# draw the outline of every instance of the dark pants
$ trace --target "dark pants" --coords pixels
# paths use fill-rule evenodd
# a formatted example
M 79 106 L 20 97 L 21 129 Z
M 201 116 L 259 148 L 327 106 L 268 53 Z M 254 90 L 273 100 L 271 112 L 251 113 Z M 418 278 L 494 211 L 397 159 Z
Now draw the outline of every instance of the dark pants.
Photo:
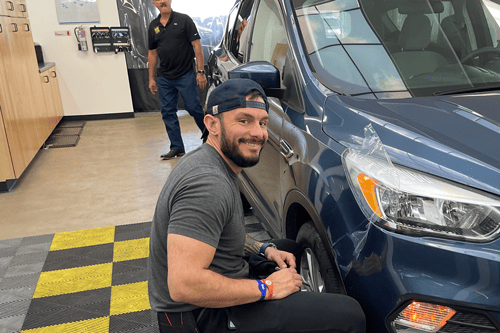
M 197 125 L 203 133 L 205 127 L 203 120 L 204 116 L 204 112 L 199 100 L 196 81 L 196 74 L 191 70 L 177 79 L 169 79 L 159 76 L 157 82 L 160 94 L 160 99 L 162 118 L 164 122 L 170 142 L 170 149 L 184 149 L 177 112 L 178 94 L 180 93 L 184 101 L 185 108 L 194 119 Z
M 158 313 L 158 322 L 161 333 L 197 333 L 242 332 L 283 333 L 287 332 L 342 333 L 346 332 L 355 333 L 365 332 L 365 317 L 360 305 L 352 298 L 345 295 L 307 292 L 298 292 L 280 300 L 265 301 L 218 309 L 210 308 L 203 308 L 183 313 Z M 294 253 L 298 265 L 302 251 L 296 243 L 289 240 L 273 240 L 279 249 Z M 251 278 L 260 277 L 263 273 L 261 264 L 256 260 L 257 265 L 252 264 Z M 266 269 L 273 268 L 271 263 Z

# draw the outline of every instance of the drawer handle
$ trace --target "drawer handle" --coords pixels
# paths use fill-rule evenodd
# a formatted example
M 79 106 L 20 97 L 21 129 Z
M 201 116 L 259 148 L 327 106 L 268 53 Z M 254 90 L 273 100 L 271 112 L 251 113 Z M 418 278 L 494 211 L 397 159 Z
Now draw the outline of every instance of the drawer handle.
M 28 23 L 24 23 L 25 27 L 25 32 L 29 32 L 30 30 L 30 25 Z
M 3 33 L 3 28 L 1 24 L 0 25 L 0 33 Z
M 11 1 L 7 1 L 7 4 L 8 2 L 10 8 L 8 8 L 8 10 L 13 11 L 15 11 L 15 7 L 13 2 Z
M 50 82 L 49 75 L 48 77 L 47 75 L 43 77 L 46 79 L 45 83 L 49 83 Z
M 27 12 L 27 9 L 25 4 L 20 4 L 21 8 L 22 8 L 21 12 Z
M 56 71 L 52 71 L 53 77 L 54 78 L 58 77 L 57 76 L 57 75 Z
M 17 23 L 11 23 L 14 28 L 13 32 L 18 32 L 19 30 L 18 31 L 18 27 Z

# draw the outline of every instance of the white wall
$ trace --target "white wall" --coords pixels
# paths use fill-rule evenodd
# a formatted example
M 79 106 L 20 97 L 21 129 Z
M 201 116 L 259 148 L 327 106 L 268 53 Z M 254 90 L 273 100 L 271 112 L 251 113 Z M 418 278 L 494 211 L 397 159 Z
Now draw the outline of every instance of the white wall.
M 39 43 L 42 47 L 45 62 L 55 62 L 58 69 L 58 79 L 65 116 L 105 114 L 133 112 L 132 102 L 125 57 L 123 53 L 107 53 L 95 54 L 92 50 L 92 44 L 90 40 L 90 27 L 97 26 L 103 26 L 107 27 L 120 25 L 116 0 L 97 0 L 100 23 L 84 24 L 87 36 L 89 51 L 85 52 L 79 51 L 73 30 L 78 24 L 59 24 L 56 11 L 55 0 L 27 0 L 27 7 L 33 35 L 34 42 Z M 55 36 L 55 31 L 66 31 L 70 31 L 70 36 Z

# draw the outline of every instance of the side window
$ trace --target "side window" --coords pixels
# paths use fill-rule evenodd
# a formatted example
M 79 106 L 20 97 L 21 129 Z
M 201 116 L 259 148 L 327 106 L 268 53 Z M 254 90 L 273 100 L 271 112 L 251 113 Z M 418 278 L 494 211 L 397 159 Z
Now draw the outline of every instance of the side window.
M 227 29 L 226 36 L 224 42 L 228 47 L 231 47 L 231 36 L 233 35 L 235 23 L 240 3 L 237 3 L 233 8 L 230 13 L 227 20 Z
M 262 60 L 267 61 L 273 64 L 282 72 L 288 50 L 288 43 L 284 23 L 282 20 L 281 13 L 274 0 L 261 0 L 257 10 L 254 27 L 251 46 L 249 61 L 255 61 Z
M 233 55 L 242 63 L 247 51 L 248 39 L 252 18 L 252 8 L 255 1 L 253 0 L 244 0 L 241 4 L 240 9 L 236 17 L 233 30 L 231 36 L 231 45 L 230 50 Z

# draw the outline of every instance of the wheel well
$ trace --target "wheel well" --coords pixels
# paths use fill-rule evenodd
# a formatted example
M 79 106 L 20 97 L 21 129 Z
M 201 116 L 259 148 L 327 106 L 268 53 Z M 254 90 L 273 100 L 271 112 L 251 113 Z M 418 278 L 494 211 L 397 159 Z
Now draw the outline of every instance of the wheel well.
M 286 238 L 295 240 L 298 232 L 301 226 L 312 219 L 306 209 L 301 205 L 297 203 L 293 203 L 289 208 L 287 213 L 286 230 Z

